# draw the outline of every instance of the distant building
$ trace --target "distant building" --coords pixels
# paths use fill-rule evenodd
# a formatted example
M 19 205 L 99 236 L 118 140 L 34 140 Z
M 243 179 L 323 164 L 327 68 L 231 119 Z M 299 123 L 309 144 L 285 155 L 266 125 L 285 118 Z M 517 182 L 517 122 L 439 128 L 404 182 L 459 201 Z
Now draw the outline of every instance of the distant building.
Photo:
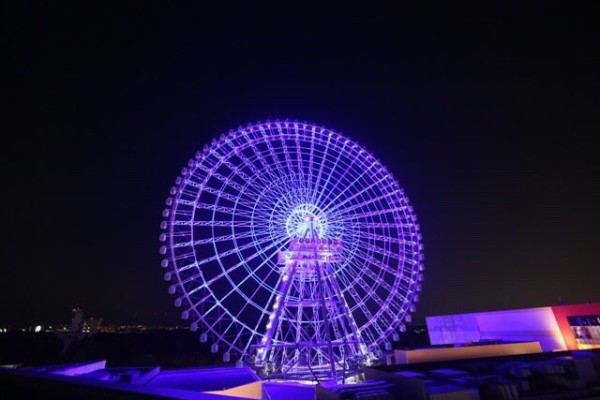
M 70 331 L 72 334 L 76 334 L 80 333 L 83 329 L 83 311 L 79 304 L 76 304 L 72 310 L 72 314 Z
M 100 331 L 102 327 L 103 320 L 104 319 L 100 318 L 91 317 L 86 319 L 83 325 L 83 332 L 92 334 Z
M 600 303 L 567 305 L 510 310 L 426 317 L 426 319 L 431 345 L 453 345 L 493 341 L 516 342 L 539 342 L 543 351 L 556 351 L 600 348 Z

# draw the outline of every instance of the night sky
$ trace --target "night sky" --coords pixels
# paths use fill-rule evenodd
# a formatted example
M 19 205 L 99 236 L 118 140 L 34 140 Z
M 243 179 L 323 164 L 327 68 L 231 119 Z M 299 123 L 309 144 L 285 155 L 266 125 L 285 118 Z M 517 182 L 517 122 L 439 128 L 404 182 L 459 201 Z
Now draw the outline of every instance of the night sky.
M 445 6 L 384 8 L 329 7 L 298 2 L 289 8 L 205 4 L 192 7 L 152 2 L 78 3 L 6 1 L 2 6 L 2 106 L 3 231 L 0 286 L 0 324 L 68 322 L 72 305 L 80 303 L 88 316 L 100 316 L 110 323 L 174 323 L 179 321 L 159 265 L 159 223 L 170 186 L 189 158 L 216 135 L 249 122 L 278 118 L 314 122 L 352 137 L 381 159 L 409 195 L 423 229 L 427 270 L 417 321 L 427 315 L 600 301 L 600 168 L 598 138 L 600 131 L 600 33 L 596 10 L 582 2 L 517 2 L 515 8 L 506 6 L 464 9 L 453 3 Z

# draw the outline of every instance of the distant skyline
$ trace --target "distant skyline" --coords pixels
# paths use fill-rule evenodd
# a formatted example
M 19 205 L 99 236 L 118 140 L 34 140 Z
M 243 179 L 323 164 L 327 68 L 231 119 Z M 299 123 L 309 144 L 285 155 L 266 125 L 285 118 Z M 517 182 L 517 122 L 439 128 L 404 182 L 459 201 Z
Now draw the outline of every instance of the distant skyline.
M 2 123 L 5 179 L 3 217 L 5 229 L 0 286 L 0 325 L 69 320 L 71 307 L 78 302 L 89 316 L 102 316 L 107 323 L 181 324 L 162 276 L 158 237 L 164 201 L 179 171 L 197 150 L 231 128 L 266 119 L 297 119 L 329 127 L 359 142 L 387 166 L 410 198 L 422 227 L 426 266 L 424 288 L 414 321 L 422 322 L 425 316 L 490 310 L 600 301 L 599 229 L 600 165 L 595 137 L 600 133 L 600 56 L 600 35 L 594 13 L 582 3 L 545 2 L 540 5 L 482 5 L 466 10 L 451 4 L 429 8 L 412 4 L 396 9 L 319 6 L 264 8 L 254 4 L 243 9 L 218 4 L 168 5 L 119 3 L 99 5 L 9 2 L 3 6 L 4 72 L 1 90 L 8 105 Z

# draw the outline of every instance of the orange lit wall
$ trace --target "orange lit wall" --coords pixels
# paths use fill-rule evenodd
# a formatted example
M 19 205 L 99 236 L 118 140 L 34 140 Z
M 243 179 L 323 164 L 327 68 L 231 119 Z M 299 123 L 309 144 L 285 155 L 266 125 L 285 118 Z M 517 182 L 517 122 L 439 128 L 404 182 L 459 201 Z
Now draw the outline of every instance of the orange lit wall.
M 575 350 L 579 349 L 573 330 L 570 325 L 567 318 L 572 316 L 595 315 L 600 315 L 600 303 L 590 303 L 586 304 L 571 305 L 559 306 L 552 306 L 551 308 L 556 320 L 568 350 Z

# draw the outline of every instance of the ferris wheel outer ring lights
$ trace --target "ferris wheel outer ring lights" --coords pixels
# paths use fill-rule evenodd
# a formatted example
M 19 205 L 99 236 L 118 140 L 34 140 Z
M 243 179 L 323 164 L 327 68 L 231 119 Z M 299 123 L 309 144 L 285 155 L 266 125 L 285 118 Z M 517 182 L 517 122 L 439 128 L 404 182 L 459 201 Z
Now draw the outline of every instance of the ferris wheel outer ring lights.
M 381 162 L 354 141 L 332 130 L 307 123 L 268 121 L 239 128 L 211 141 L 188 162 L 170 190 L 163 216 L 160 253 L 166 257 L 161 262 L 170 293 L 176 296 L 175 305 L 183 308 L 182 318 L 191 319 L 190 328 L 201 332 L 201 338 L 225 349 L 225 355 L 250 356 L 254 344 L 260 341 L 277 295 L 278 269 L 276 255 L 290 239 L 290 221 L 294 213 L 310 209 L 316 221 L 324 221 L 323 239 L 341 240 L 345 260 L 335 269 L 345 298 L 370 351 L 378 352 L 389 343 L 389 337 L 404 330 L 422 287 L 424 264 L 422 238 L 414 211 L 403 191 Z M 241 312 L 234 310 L 237 303 L 243 308 Z

